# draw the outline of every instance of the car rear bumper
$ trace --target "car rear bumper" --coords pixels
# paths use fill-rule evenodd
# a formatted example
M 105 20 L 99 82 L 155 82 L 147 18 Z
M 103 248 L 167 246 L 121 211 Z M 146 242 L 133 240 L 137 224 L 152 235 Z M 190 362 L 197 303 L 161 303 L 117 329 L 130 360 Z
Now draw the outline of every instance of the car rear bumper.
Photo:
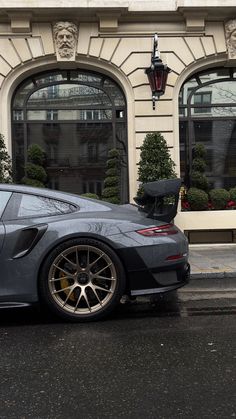
M 171 291 L 179 288 L 185 285 L 189 282 L 190 276 L 190 266 L 188 262 L 183 265 L 174 267 L 173 265 L 170 270 L 160 270 L 157 272 L 146 271 L 133 273 L 129 276 L 130 295 L 134 296 L 161 293 Z
M 190 276 L 190 266 L 186 255 L 182 258 L 175 261 L 160 261 L 159 258 L 155 258 L 155 263 L 146 264 L 146 257 L 141 257 L 141 253 L 134 248 L 130 248 L 121 251 L 120 256 L 124 263 L 124 266 L 126 270 L 127 284 L 126 293 L 133 295 L 142 295 L 154 293 L 160 293 L 176 289 L 188 283 Z M 152 247 L 148 249 L 152 252 Z

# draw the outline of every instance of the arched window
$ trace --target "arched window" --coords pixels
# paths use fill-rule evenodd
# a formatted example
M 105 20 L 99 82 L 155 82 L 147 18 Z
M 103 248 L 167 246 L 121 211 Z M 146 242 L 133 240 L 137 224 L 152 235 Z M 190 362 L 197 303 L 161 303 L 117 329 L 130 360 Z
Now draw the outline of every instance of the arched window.
M 122 202 L 126 202 L 128 198 L 127 140 L 126 104 L 124 94 L 116 83 L 106 76 L 85 71 L 73 70 L 69 71 L 53 71 L 32 76 L 23 82 L 15 92 L 12 103 L 12 128 L 13 156 L 15 179 L 19 183 L 24 175 L 24 167 L 26 160 L 28 147 L 32 144 L 39 144 L 47 153 L 47 172 L 49 176 L 48 187 L 80 194 L 89 192 L 101 195 L 105 174 L 108 151 L 113 148 L 118 148 L 122 156 L 121 185 L 121 194 Z
M 205 147 L 207 154 L 207 169 L 206 174 L 210 183 L 211 187 L 221 187 L 228 188 L 236 186 L 236 70 L 232 68 L 221 68 L 217 69 L 213 69 L 199 73 L 186 80 L 181 89 L 179 100 L 180 128 L 180 149 L 181 175 L 188 187 L 189 185 L 189 174 L 191 173 L 192 157 L 192 149 L 196 143 L 202 143 Z

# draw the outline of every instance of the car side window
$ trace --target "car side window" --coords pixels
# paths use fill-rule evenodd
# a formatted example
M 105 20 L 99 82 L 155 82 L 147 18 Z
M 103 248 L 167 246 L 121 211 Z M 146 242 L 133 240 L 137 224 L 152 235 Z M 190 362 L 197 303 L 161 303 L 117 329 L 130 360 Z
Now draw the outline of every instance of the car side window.
M 1 217 L 5 208 L 10 197 L 12 193 L 13 192 L 4 191 L 0 191 L 0 217 Z
M 8 213 L 4 214 L 4 218 L 8 219 L 27 218 L 35 218 L 48 216 L 59 215 L 70 213 L 76 211 L 77 207 L 69 203 L 42 196 L 28 194 L 14 193 L 11 201 L 9 206 L 11 207 Z

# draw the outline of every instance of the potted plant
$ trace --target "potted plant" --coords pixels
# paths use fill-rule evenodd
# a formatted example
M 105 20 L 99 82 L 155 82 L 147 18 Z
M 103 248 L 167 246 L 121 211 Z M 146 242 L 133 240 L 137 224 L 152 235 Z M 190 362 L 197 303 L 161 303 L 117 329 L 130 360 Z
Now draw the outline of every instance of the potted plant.
M 116 204 L 120 204 L 120 176 L 121 160 L 119 151 L 115 148 L 112 148 L 108 153 L 108 159 L 106 163 L 107 170 L 106 171 L 106 176 L 104 182 L 104 188 L 102 194 L 102 200 L 112 203 Z
M 140 148 L 141 152 L 138 170 L 138 178 L 140 185 L 137 193 L 138 197 L 142 192 L 142 184 L 158 180 L 176 178 L 177 176 L 175 172 L 175 163 L 171 158 L 169 150 L 166 141 L 160 132 L 153 132 L 147 134 Z
M 2 134 L 0 134 L 0 183 L 11 183 L 12 181 L 12 166 L 10 157 L 7 152 L 5 143 L 4 138 Z
M 25 166 L 25 175 L 20 183 L 30 186 L 39 187 L 45 187 L 47 179 L 47 174 L 44 167 L 45 166 L 46 154 L 44 150 L 40 146 L 36 144 L 32 144 L 28 149 L 27 154 L 27 162 Z

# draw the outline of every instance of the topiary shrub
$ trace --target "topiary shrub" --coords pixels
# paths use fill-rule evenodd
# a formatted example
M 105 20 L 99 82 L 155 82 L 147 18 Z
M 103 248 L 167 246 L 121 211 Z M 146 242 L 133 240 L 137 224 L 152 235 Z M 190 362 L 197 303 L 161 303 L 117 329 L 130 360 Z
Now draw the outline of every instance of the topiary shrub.
M 191 182 L 192 186 L 198 189 L 200 189 L 204 191 L 208 191 L 209 187 L 208 181 L 205 175 L 199 171 L 193 171 L 191 177 Z
M 102 197 L 105 198 L 114 197 L 115 195 L 118 199 L 119 188 L 116 186 L 109 186 L 111 187 L 106 187 L 103 191 Z
M 203 159 L 199 158 L 194 158 L 196 159 L 193 159 L 192 163 L 192 167 L 193 171 L 198 171 L 196 172 L 204 173 L 204 172 L 206 168 L 206 163 Z
M 224 209 L 226 208 L 227 204 L 227 203 L 230 199 L 230 193 L 226 190 L 222 188 L 218 188 L 211 190 L 209 194 L 211 201 L 213 209 L 219 210 Z
M 233 188 L 232 188 L 229 190 L 230 198 L 232 201 L 236 202 L 236 187 L 235 187 Z
M 147 134 L 140 148 L 141 152 L 140 155 L 140 159 L 138 171 L 138 179 L 141 184 L 158 180 L 163 179 L 167 179 L 176 178 L 177 176 L 174 169 L 176 165 L 172 159 L 171 159 L 169 150 L 166 141 L 159 131 Z
M 204 160 L 205 162 L 206 154 L 206 150 L 204 145 L 200 143 L 198 143 L 194 146 L 193 153 L 193 157 L 194 159 L 199 158 Z
M 120 204 L 120 177 L 121 159 L 119 151 L 116 149 L 111 149 L 108 153 L 108 159 L 106 163 L 107 170 L 106 171 L 106 176 L 104 182 L 104 188 L 102 194 L 102 200 L 112 203 L 116 204 Z
M 138 172 L 138 180 L 140 183 L 137 193 L 137 196 L 134 200 L 138 199 L 143 193 L 143 184 L 163 179 L 172 179 L 177 177 L 174 169 L 176 165 L 172 159 L 171 159 L 169 150 L 165 139 L 160 132 L 153 132 L 147 134 L 140 148 L 141 151 Z
M 11 183 L 12 181 L 12 169 L 11 160 L 6 149 L 5 140 L 4 142 L 4 137 L 1 133 L 0 136 L 0 183 Z
M 109 176 L 104 180 L 104 184 L 105 188 L 112 187 L 114 186 L 112 185 L 116 185 L 117 181 L 117 176 Z
M 207 192 L 209 190 L 209 186 L 208 181 L 204 173 L 206 168 L 206 164 L 205 160 L 206 152 L 205 147 L 201 144 L 196 144 L 193 150 L 192 172 L 190 177 L 191 179 L 191 187 L 198 188 L 196 189 L 201 189 Z
M 27 153 L 28 161 L 32 162 L 36 165 L 44 166 L 46 158 L 46 154 L 42 148 L 36 144 L 32 144 L 28 149 Z
M 36 187 L 40 187 L 40 188 L 44 187 L 44 184 L 42 182 L 35 180 L 37 179 L 32 179 L 25 177 L 23 177 L 21 183 L 28 186 Z
M 42 183 L 46 182 L 47 176 L 45 169 L 41 166 L 33 163 L 27 163 L 25 166 L 25 171 L 26 169 L 27 176 L 29 179 L 38 181 Z
M 208 195 L 205 191 L 195 188 L 190 188 L 187 192 L 186 197 L 187 201 L 189 204 L 191 210 L 196 211 L 206 210 L 208 207 Z
M 28 149 L 27 154 L 28 163 L 25 165 L 25 170 L 26 176 L 24 176 L 21 182 L 22 183 L 31 186 L 41 187 L 45 187 L 45 184 L 47 180 L 47 174 L 44 168 L 45 161 L 46 159 L 46 155 L 44 151 L 40 146 L 36 144 L 32 144 Z
M 112 167 L 106 170 L 106 175 L 107 179 L 109 177 L 114 177 L 115 175 L 115 177 L 119 175 L 119 172 L 117 167 Z

